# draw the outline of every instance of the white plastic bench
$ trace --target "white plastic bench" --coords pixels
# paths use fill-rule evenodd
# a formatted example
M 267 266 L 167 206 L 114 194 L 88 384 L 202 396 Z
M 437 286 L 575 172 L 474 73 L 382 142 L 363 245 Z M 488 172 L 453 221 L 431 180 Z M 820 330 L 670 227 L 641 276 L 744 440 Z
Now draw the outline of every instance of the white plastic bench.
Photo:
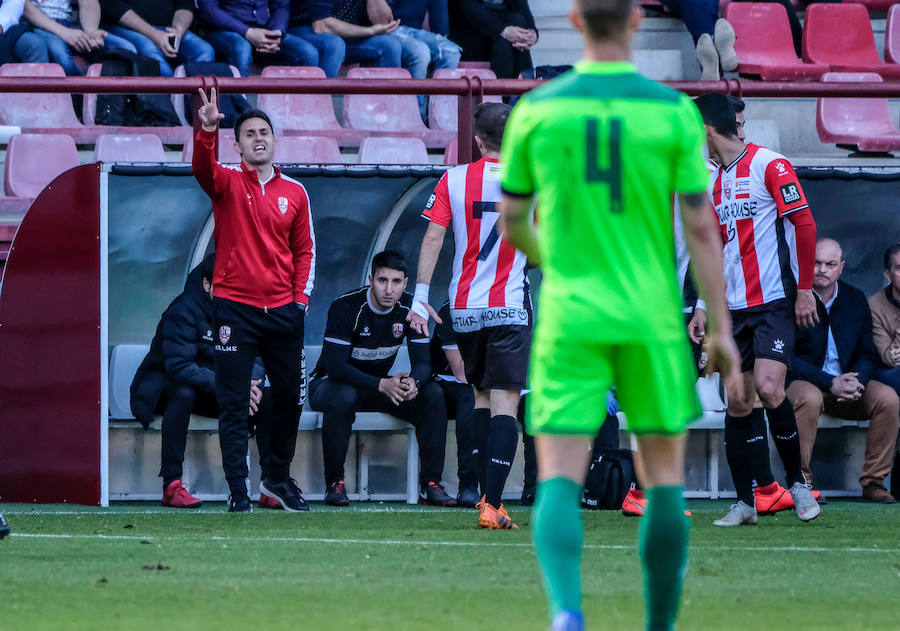
M 112 350 L 109 367 L 109 427 L 113 429 L 128 428 L 134 429 L 136 425 L 130 407 L 130 385 L 138 368 L 149 350 L 149 345 L 117 345 Z M 418 501 L 419 475 L 419 450 L 414 428 L 411 424 L 384 413 L 366 412 L 357 414 L 354 431 L 403 433 L 407 435 L 406 502 L 415 505 Z M 366 450 L 361 450 L 359 458 L 359 473 L 358 488 L 363 490 L 359 499 L 367 499 L 369 458 Z M 321 413 L 310 410 L 307 404 L 300 418 L 299 430 L 319 430 L 322 424 Z M 218 431 L 218 419 L 197 415 L 191 415 L 188 431 Z M 321 352 L 321 346 L 306 347 L 306 363 L 308 373 L 312 372 Z M 409 359 L 405 346 L 400 352 L 395 363 L 394 372 L 409 370 Z M 161 430 L 161 415 L 156 415 L 149 429 Z

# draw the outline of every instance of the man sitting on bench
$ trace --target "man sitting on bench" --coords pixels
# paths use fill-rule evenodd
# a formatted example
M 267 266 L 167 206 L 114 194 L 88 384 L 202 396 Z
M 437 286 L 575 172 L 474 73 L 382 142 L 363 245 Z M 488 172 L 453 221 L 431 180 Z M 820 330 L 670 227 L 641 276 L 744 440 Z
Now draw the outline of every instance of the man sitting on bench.
M 322 434 L 326 490 L 325 503 L 336 506 L 349 506 L 344 481 L 344 466 L 356 412 L 365 411 L 385 412 L 411 423 L 415 428 L 420 451 L 420 502 L 440 506 L 456 506 L 456 500 L 447 494 L 440 484 L 443 470 L 447 427 L 447 412 L 441 388 L 431 380 L 428 337 L 412 331 L 406 320 L 413 297 L 404 291 L 408 282 L 405 260 L 398 252 L 387 250 L 373 257 L 368 285 L 338 297 L 329 308 L 321 356 L 311 377 L 309 396 L 311 409 L 323 412 Z M 409 340 L 410 371 L 389 375 L 404 338 Z
M 859 289 L 839 280 L 845 264 L 841 246 L 833 239 L 820 239 L 816 245 L 814 287 L 819 318 L 818 325 L 797 331 L 795 354 L 790 369 L 787 396 L 794 406 L 801 449 L 801 464 L 807 483 L 812 483 L 810 462 L 820 414 L 825 413 L 841 419 L 870 420 L 867 436 L 864 466 L 859 480 L 864 500 L 879 503 L 894 503 L 895 499 L 884 486 L 885 477 L 891 472 L 897 435 L 900 404 L 897 393 L 889 386 L 871 377 L 876 357 L 875 352 L 872 317 L 866 297 Z
M 213 332 L 211 285 L 213 276 L 214 255 L 210 255 L 189 273 L 183 292 L 173 300 L 162 316 L 148 353 L 138 369 L 131 385 L 131 411 L 146 430 L 156 414 L 163 413 L 160 478 L 164 479 L 162 505 L 177 508 L 196 508 L 203 502 L 191 495 L 183 485 L 181 479 L 189 421 L 192 413 L 217 418 L 218 414 L 215 392 L 214 361 L 214 346 L 219 342 Z M 250 415 L 257 413 L 263 396 L 262 385 L 265 375 L 261 362 L 257 359 L 248 388 Z

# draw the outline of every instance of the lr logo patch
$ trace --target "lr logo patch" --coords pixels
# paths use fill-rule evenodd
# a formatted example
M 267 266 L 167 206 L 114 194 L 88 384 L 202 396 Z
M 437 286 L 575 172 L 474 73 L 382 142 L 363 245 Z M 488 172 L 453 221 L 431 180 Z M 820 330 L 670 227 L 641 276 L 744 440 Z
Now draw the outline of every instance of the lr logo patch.
M 785 204 L 791 204 L 800 201 L 801 197 L 797 183 L 791 183 L 779 187 Z

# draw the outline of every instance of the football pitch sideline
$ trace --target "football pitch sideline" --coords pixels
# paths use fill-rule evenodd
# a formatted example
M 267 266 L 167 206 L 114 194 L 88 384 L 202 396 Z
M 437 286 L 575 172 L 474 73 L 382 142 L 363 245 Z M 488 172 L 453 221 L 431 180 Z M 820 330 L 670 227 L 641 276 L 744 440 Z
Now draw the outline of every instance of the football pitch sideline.
M 509 509 L 519 531 L 478 531 L 475 511 L 418 507 L 391 503 L 357 503 L 346 509 L 332 509 L 314 501 L 311 513 L 297 514 L 256 510 L 250 515 L 226 514 L 224 504 L 212 503 L 190 512 L 131 502 L 104 509 L 69 506 L 0 505 L 14 533 L 0 544 L 0 631 L 87 630 L 126 629 L 130 631 L 218 630 L 510 630 L 547 631 L 548 621 L 531 538 L 530 511 L 511 501 Z M 816 521 L 804 525 L 790 512 L 760 518 L 758 526 L 720 529 L 711 524 L 728 510 L 727 501 L 693 501 L 690 561 L 678 630 L 900 629 L 896 596 L 900 587 L 900 508 L 848 500 L 830 502 Z M 616 511 L 584 512 L 586 550 L 582 569 L 588 630 L 643 630 L 642 586 L 637 541 L 639 518 L 626 518 Z

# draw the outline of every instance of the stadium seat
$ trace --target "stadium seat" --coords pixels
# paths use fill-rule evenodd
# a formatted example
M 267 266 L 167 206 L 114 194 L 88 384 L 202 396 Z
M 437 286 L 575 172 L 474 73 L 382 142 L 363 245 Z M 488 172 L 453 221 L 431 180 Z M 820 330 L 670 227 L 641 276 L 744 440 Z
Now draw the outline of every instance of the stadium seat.
M 124 135 L 104 134 L 97 139 L 94 152 L 94 160 L 105 162 L 166 162 L 165 154 L 162 143 L 158 137 L 152 134 L 142 134 Z
M 280 136 L 277 141 L 274 162 L 281 164 L 339 164 L 343 162 L 338 144 L 333 138 L 306 136 Z
M 725 15 L 737 34 L 735 49 L 740 60 L 738 71 L 742 74 L 758 75 L 764 80 L 780 80 L 817 79 L 830 69 L 827 64 L 804 63 L 796 55 L 787 14 L 783 6 L 779 4 L 766 2 L 754 3 L 739 2 L 728 4 Z
M 857 4 L 813 4 L 807 9 L 802 42 L 803 59 L 807 62 L 829 64 L 831 72 L 844 72 L 859 73 L 875 72 L 885 79 L 900 79 L 900 65 L 885 63 L 878 54 L 868 13 L 864 6 Z
M 62 134 L 19 134 L 10 140 L 7 151 L 4 178 L 5 193 L 10 197 L 35 198 L 54 179 L 63 172 L 78 165 L 79 161 L 77 150 L 74 141 L 70 136 Z
M 457 132 L 458 104 L 459 97 L 451 95 L 431 95 L 429 109 L 429 128 L 445 130 Z M 465 76 L 476 76 L 484 80 L 496 79 L 496 75 L 490 69 L 468 68 L 459 68 L 455 69 L 438 69 L 434 74 L 434 79 L 455 79 Z M 495 96 L 485 96 L 483 100 L 487 102 L 502 102 L 502 97 L 494 95 Z
M 818 98 L 816 124 L 819 137 L 822 142 L 853 146 L 857 146 L 860 151 L 871 152 L 883 152 L 900 151 L 900 131 L 893 126 L 887 98 Z M 880 82 L 881 78 L 876 73 L 826 73 L 822 78 L 822 82 Z
M 36 128 L 73 129 L 81 128 L 82 124 L 76 116 L 70 95 L 62 93 L 1 93 L 0 98 L 0 124 L 15 125 L 30 130 Z M 0 77 L 66 77 L 62 67 L 56 64 L 46 63 L 8 63 L 0 66 Z
M 896 5 L 891 7 L 888 13 L 886 23 L 884 48 L 886 61 L 895 64 L 900 63 L 900 5 Z
M 843 0 L 844 3 L 857 4 L 863 5 L 871 12 L 883 13 L 889 10 L 891 6 L 895 4 L 898 0 Z
M 346 95 L 344 99 L 344 122 L 348 127 L 369 131 L 372 135 L 413 137 L 421 139 L 427 146 L 444 148 L 457 134 L 442 130 L 429 130 L 423 122 L 419 110 L 416 95 L 381 94 L 379 95 Z M 401 68 L 355 68 L 348 72 L 347 78 L 388 80 L 397 79 L 411 79 L 409 72 Z
M 417 138 L 370 137 L 363 140 L 358 156 L 358 164 L 395 164 L 399 165 L 426 164 L 430 163 L 425 144 Z
M 454 139 L 448 144 L 443 156 L 443 165 L 447 166 L 459 164 L 458 155 L 458 139 Z
M 234 133 L 232 129 L 220 129 L 218 138 L 219 162 L 225 164 L 239 164 L 241 161 L 241 156 L 234 150 L 235 138 Z M 193 138 L 184 145 L 182 155 L 182 162 L 191 163 L 193 152 Z
M 331 96 L 326 94 L 260 94 L 258 101 L 258 107 L 269 115 L 274 126 L 289 135 L 324 136 L 334 138 L 342 146 L 358 146 L 360 141 L 369 134 L 361 129 L 348 129 L 341 127 L 336 118 Z M 325 78 L 324 70 L 317 67 L 294 67 L 268 66 L 261 73 L 261 78 L 283 79 L 287 78 L 301 80 Z

